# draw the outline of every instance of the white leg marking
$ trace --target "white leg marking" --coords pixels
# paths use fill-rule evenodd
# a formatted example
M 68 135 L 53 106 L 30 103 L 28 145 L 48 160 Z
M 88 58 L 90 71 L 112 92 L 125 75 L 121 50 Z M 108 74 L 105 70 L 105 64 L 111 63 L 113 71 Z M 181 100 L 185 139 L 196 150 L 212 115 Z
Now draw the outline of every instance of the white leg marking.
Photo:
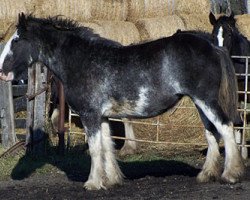
M 222 178 L 227 182 L 234 183 L 238 181 L 243 174 L 244 172 L 244 165 L 236 144 L 234 134 L 233 125 L 232 123 L 226 124 L 222 124 L 222 123 L 213 112 L 210 108 L 205 105 L 205 103 L 199 100 L 195 100 L 195 102 L 202 110 L 207 117 L 214 125 L 219 133 L 222 137 L 224 141 L 225 149 L 225 166 L 224 171 L 222 175 Z
M 207 139 L 208 143 L 208 149 L 205 163 L 204 164 L 202 170 L 197 177 L 197 180 L 200 182 L 207 182 L 211 180 L 212 179 L 218 179 L 220 175 L 219 159 L 220 155 L 219 150 L 219 146 L 217 141 L 213 134 L 207 130 L 205 130 L 205 135 Z
M 115 157 L 113 145 L 110 134 L 110 130 L 109 123 L 107 122 L 103 122 L 101 126 L 102 128 L 102 136 L 103 140 L 102 141 L 104 157 L 104 169 L 106 173 L 106 185 L 109 187 L 115 184 L 122 184 L 123 176 L 122 172 L 121 172 Z
M 223 28 L 221 27 L 220 26 L 217 37 L 218 41 L 218 46 L 223 47 L 223 40 L 224 42 L 223 33 Z
M 120 155 L 123 155 L 134 154 L 137 148 L 137 145 L 135 141 L 127 140 L 125 140 L 124 144 L 121 150 L 120 151 Z M 125 129 L 125 137 L 128 138 L 133 139 L 131 140 L 135 139 L 135 137 L 132 124 L 128 122 L 125 121 L 124 123 Z
M 85 188 L 89 190 L 97 190 L 103 188 L 105 189 L 105 186 L 103 184 L 103 179 L 104 173 L 103 169 L 102 150 L 101 133 L 99 130 L 95 135 L 88 138 L 89 149 L 91 158 L 91 168 L 88 180 L 84 185 Z
M 59 114 L 59 110 L 57 107 L 55 110 L 54 108 L 52 115 L 51 116 L 51 120 L 53 127 L 55 131 L 58 131 L 58 124 Z

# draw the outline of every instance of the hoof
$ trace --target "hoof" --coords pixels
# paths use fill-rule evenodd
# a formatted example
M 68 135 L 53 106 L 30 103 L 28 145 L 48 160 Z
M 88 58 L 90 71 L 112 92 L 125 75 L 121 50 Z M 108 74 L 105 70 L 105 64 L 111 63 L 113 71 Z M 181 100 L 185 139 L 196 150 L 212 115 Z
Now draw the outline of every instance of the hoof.
M 107 189 L 101 182 L 99 183 L 95 182 L 91 180 L 87 180 L 89 181 L 85 182 L 84 187 L 86 190 L 94 190 Z
M 222 182 L 227 183 L 236 184 L 234 183 L 240 182 L 243 176 L 244 172 L 239 173 L 235 174 L 237 173 L 223 173 L 221 177 Z
M 215 181 L 219 180 L 220 174 L 219 172 L 214 173 L 216 172 L 206 171 L 201 171 L 198 175 L 196 179 L 198 181 L 196 182 L 202 183 L 206 183 L 211 181 Z
M 133 147 L 128 145 L 124 145 L 122 149 L 119 151 L 119 155 L 121 156 L 132 155 L 136 153 L 136 148 Z
M 239 161 L 239 164 L 234 167 L 233 166 L 230 170 L 226 168 L 223 173 L 221 177 L 221 179 L 223 182 L 235 184 L 234 183 L 240 182 L 245 173 L 245 166 L 243 162 L 241 161 Z

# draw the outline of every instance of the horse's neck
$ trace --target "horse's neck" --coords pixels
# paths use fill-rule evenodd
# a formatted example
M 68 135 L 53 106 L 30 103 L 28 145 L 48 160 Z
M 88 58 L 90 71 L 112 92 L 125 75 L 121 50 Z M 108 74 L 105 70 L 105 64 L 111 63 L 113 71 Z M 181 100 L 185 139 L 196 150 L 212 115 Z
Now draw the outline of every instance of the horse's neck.
M 230 54 L 233 55 L 234 55 L 238 56 L 243 55 L 241 56 L 246 55 L 247 51 L 248 45 L 246 45 L 246 43 L 245 39 L 240 33 L 236 32 L 234 33 L 233 34 L 233 38 L 231 42 L 231 49 Z

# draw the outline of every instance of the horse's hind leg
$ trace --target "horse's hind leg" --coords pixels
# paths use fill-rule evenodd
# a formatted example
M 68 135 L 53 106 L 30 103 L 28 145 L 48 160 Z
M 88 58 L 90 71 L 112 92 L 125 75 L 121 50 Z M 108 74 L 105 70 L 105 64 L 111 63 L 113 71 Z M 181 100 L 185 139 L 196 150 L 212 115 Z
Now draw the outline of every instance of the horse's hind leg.
M 204 102 L 199 100 L 195 100 L 195 102 L 196 106 L 200 108 L 204 114 L 215 127 L 220 135 L 221 135 L 224 141 L 225 149 L 225 166 L 224 171 L 222 175 L 222 179 L 227 182 L 232 183 L 238 182 L 243 174 L 244 172 L 244 165 L 236 144 L 234 136 L 233 123 L 230 121 L 216 101 L 210 102 Z
M 129 138 L 133 140 L 125 140 L 124 144 L 119 154 L 123 156 L 123 155 L 127 155 L 134 154 L 136 152 L 137 146 L 135 141 L 133 141 L 135 138 L 132 124 L 130 122 L 126 121 L 124 123 L 125 130 L 125 134 L 126 138 Z
M 102 133 L 102 144 L 103 148 L 104 168 L 106 177 L 105 184 L 105 185 L 109 187 L 116 184 L 122 184 L 123 179 L 123 175 L 119 167 L 115 157 L 113 143 L 110 134 L 110 128 L 108 120 L 103 120 L 102 125 L 101 123 Z
M 206 131 L 205 129 L 205 134 L 208 144 L 208 148 L 207 153 L 206 160 L 202 168 L 202 171 L 198 174 L 197 179 L 197 181 L 202 182 L 207 182 L 211 180 L 216 180 L 220 177 L 221 173 L 221 168 L 219 162 L 220 153 L 219 152 L 219 145 L 218 145 L 220 137 L 217 132 L 217 131 L 213 125 L 207 118 L 199 108 L 198 109 L 199 113 L 202 120 L 204 124 Z

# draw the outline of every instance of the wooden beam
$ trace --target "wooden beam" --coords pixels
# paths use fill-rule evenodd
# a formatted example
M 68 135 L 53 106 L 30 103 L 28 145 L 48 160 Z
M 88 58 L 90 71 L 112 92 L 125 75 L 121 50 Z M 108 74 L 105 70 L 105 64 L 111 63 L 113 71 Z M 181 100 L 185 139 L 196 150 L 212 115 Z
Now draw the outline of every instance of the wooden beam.
M 15 128 L 14 115 L 13 99 L 12 90 L 12 86 L 11 82 L 7 82 L 3 81 L 0 80 L 0 92 L 1 96 L 0 101 L 0 114 L 1 128 L 1 132 L 2 144 L 4 148 L 8 148 L 15 144 L 16 142 Z M 0 55 L 2 51 L 3 50 L 4 44 L 0 44 Z
M 28 144 L 29 149 L 33 154 L 37 155 L 41 155 L 45 153 L 45 129 L 44 131 L 45 125 L 45 107 L 46 93 L 44 92 L 34 97 L 35 98 L 27 102 L 27 131 L 26 144 Z M 45 86 L 47 78 L 47 68 L 45 67 L 40 63 L 36 63 L 32 68 L 29 68 L 28 73 L 28 95 L 33 95 L 37 93 L 42 90 Z

